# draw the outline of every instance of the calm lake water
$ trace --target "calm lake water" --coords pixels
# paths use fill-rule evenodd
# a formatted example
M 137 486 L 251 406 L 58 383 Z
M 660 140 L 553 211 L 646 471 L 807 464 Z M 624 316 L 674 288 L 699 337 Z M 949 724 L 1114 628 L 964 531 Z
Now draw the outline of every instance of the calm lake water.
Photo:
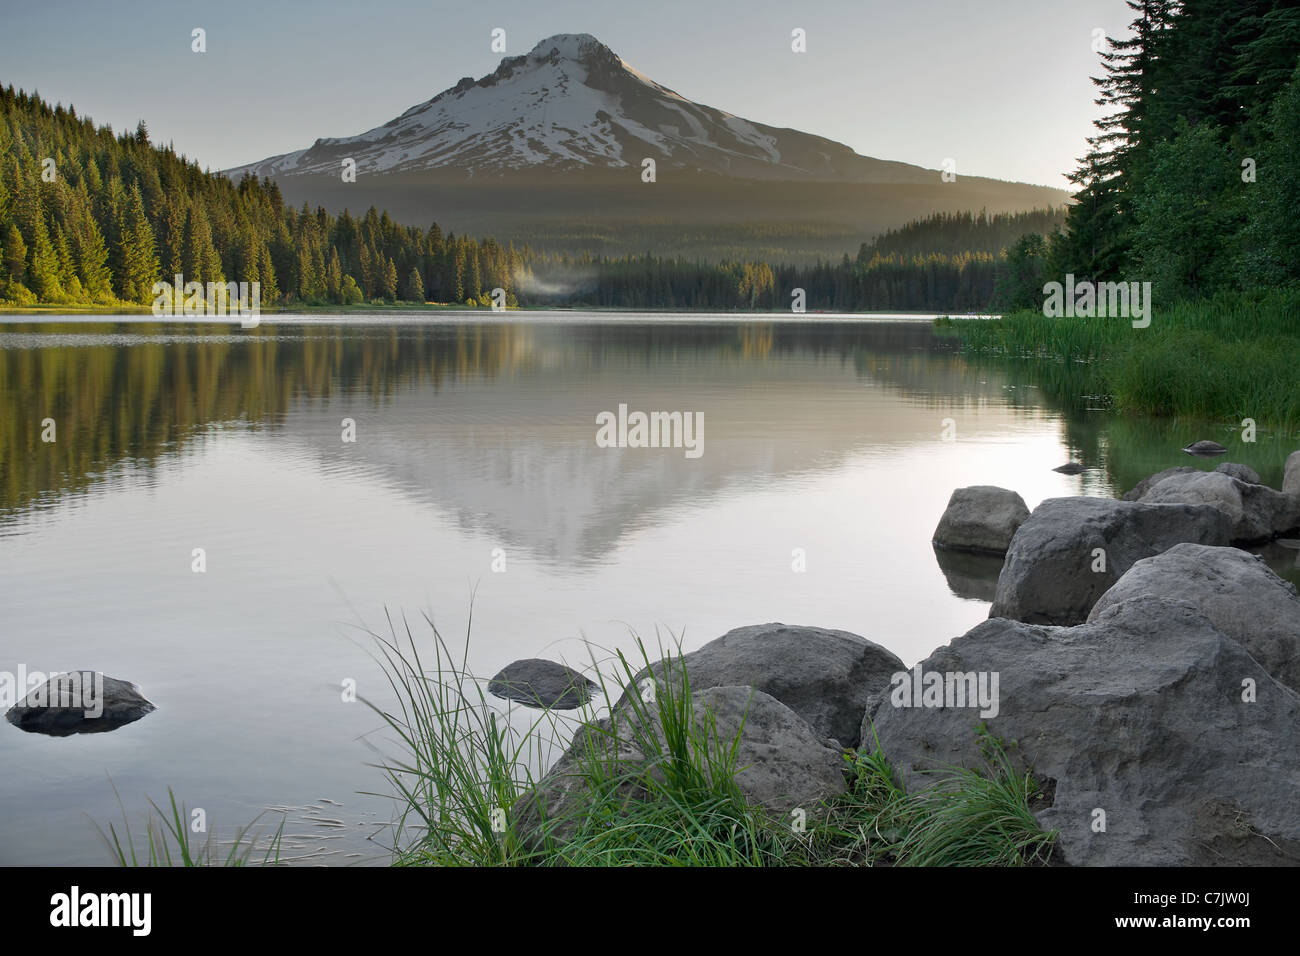
M 988 483 L 1017 489 L 1031 507 L 1048 496 L 1123 492 L 1152 470 L 1194 462 L 1178 450 L 1196 438 L 1216 438 L 1277 487 L 1287 450 L 1267 435 L 1243 445 L 1234 432 L 1186 423 L 1121 420 L 1103 411 L 1063 410 L 1033 373 L 970 365 L 929 323 L 836 318 L 762 324 L 709 317 L 543 315 L 486 323 L 408 314 L 373 317 L 265 317 L 260 327 L 69 319 L 0 320 L 0 672 L 94 669 L 138 683 L 159 710 L 113 733 L 53 738 L 0 727 L 0 863 L 110 864 L 94 825 L 122 824 L 116 788 L 134 829 L 143 830 L 148 797 L 165 804 L 169 787 L 222 835 L 268 808 L 285 809 L 291 854 L 335 864 L 382 862 L 391 801 L 359 792 L 386 790 L 375 747 L 394 753 L 377 717 L 362 704 L 342 701 L 343 681 L 383 703 L 386 685 L 366 629 L 387 633 L 389 614 L 427 636 L 424 612 L 458 645 L 473 613 L 468 664 L 485 679 L 517 657 L 547 657 L 581 665 L 614 649 L 676 635 L 688 651 L 737 626 L 772 621 L 847 629 L 891 648 L 910 665 L 986 617 L 996 562 L 938 562 L 929 539 L 953 487 Z M 703 415 L 702 455 L 692 459 L 680 448 L 603 448 L 596 443 L 597 415 L 620 407 Z M 1294 552 L 1272 549 L 1269 562 L 1295 581 Z M 1050 470 L 1072 458 L 1088 466 L 1078 477 Z M 192 571 L 193 549 L 205 549 L 206 572 Z M 56 441 L 41 441 L 45 418 L 55 419 Z M 343 419 L 355 421 L 355 442 L 343 442 Z

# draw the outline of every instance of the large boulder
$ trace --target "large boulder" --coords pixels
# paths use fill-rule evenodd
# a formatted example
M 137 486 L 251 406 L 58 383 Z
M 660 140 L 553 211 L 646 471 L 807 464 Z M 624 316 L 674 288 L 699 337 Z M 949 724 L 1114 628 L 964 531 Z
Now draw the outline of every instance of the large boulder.
M 1087 497 L 1046 499 L 1021 527 L 1014 538 L 1002 570 L 989 616 L 1009 618 L 1030 623 L 1069 625 L 1083 622 L 1098 598 L 1139 560 L 1158 554 L 1181 542 L 1215 545 L 1230 544 L 1229 521 L 1224 512 L 1205 504 L 1158 504 Z
M 1180 544 L 1157 556 L 1139 561 L 1095 604 L 1087 620 L 1093 623 L 1115 606 L 1127 602 L 1162 602 L 1194 608 L 1204 613 L 1219 631 L 1239 642 L 1274 678 L 1300 693 L 1300 599 L 1294 586 L 1275 575 L 1262 558 L 1235 548 Z
M 779 701 L 807 721 L 821 737 L 832 738 L 847 747 L 856 747 L 863 712 L 888 688 L 890 676 L 904 666 L 896 655 L 871 641 L 845 631 L 771 623 L 734 629 L 699 649 L 681 657 L 692 692 L 719 686 L 738 685 L 751 686 Z M 639 695 L 646 678 L 665 679 L 665 661 L 659 661 L 637 673 L 614 710 L 626 708 L 631 695 Z
M 5 718 L 12 724 L 25 731 L 55 736 L 112 731 L 140 719 L 155 709 L 155 705 L 142 695 L 137 685 L 92 670 L 57 673 L 9 709 Z
M 1156 473 L 1143 479 L 1133 488 L 1122 496 L 1123 500 L 1130 501 L 1140 500 L 1151 488 L 1165 479 L 1174 475 L 1198 472 L 1200 470 L 1190 466 L 1176 466 Z
M 1073 628 L 1038 626 L 1002 619 L 988 620 L 918 664 L 923 673 L 998 675 L 997 714 L 984 721 L 990 734 L 1006 743 L 1015 767 L 1033 772 L 1051 803 L 1034 811 L 1041 827 L 1059 831 L 1054 861 L 1074 865 L 1135 865 L 1154 866 L 1300 864 L 1300 818 L 1295 802 L 1300 786 L 1300 696 L 1276 681 L 1242 645 L 1218 629 L 1203 613 L 1184 605 L 1138 599 L 1114 604 L 1089 623 Z M 884 752 L 910 790 L 935 783 L 929 772 L 952 766 L 984 767 L 975 732 L 982 719 L 973 707 L 895 706 L 887 699 L 871 715 Z
M 1230 522 L 1230 537 L 1233 542 L 1248 543 L 1268 540 L 1295 527 L 1300 521 L 1300 502 L 1295 497 L 1279 492 L 1264 485 L 1248 483 L 1220 472 L 1199 472 L 1172 476 L 1153 486 L 1141 500 L 1145 504 L 1210 505 L 1225 514 Z
M 509 699 L 535 708 L 575 709 L 588 702 L 596 684 L 574 669 L 546 659 L 523 659 L 509 664 L 490 680 L 488 692 L 502 699 Z
M 1283 492 L 1300 499 L 1300 450 L 1291 453 L 1286 460 L 1284 473 Z
M 1029 515 L 1029 510 L 1020 495 L 1013 491 L 994 486 L 981 485 L 959 488 L 953 491 L 933 536 L 933 544 L 938 547 L 956 550 L 1000 555 L 1005 553 L 1016 531 Z
M 846 792 L 843 751 L 824 739 L 796 713 L 771 696 L 748 686 L 719 686 L 690 693 L 693 726 L 706 738 L 716 733 L 717 746 L 728 752 L 737 740 L 734 764 L 736 786 L 744 800 L 785 819 L 797 807 L 812 815 L 817 802 Z M 529 793 L 524 795 L 514 809 L 517 833 L 533 846 L 548 840 L 560 843 L 570 840 L 582 822 L 584 802 L 590 797 L 588 767 L 604 766 L 603 777 L 620 781 L 616 791 L 623 800 L 642 799 L 648 792 L 647 776 L 663 781 L 663 766 L 671 754 L 655 701 L 613 712 L 610 716 L 579 728 L 569 749 Z

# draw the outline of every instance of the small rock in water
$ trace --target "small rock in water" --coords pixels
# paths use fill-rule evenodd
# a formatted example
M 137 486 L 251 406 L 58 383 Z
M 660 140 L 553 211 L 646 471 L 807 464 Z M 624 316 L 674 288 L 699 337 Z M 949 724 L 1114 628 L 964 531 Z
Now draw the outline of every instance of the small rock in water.
M 1079 474 L 1085 471 L 1085 467 L 1079 463 L 1071 461 L 1064 464 L 1053 469 L 1053 471 L 1069 475 Z
M 156 709 L 155 705 L 142 696 L 137 685 L 93 671 L 73 671 L 56 674 L 8 710 L 5 717 L 8 721 L 24 731 L 55 736 L 112 731 L 141 718 Z
M 1184 448 L 1183 451 L 1190 455 L 1203 456 L 1212 456 L 1226 453 L 1227 448 L 1219 443 L 1207 440 L 1200 440 Z
M 562 664 L 542 659 L 524 659 L 509 664 L 489 682 L 488 691 L 499 698 L 513 700 L 528 706 L 540 708 L 575 709 L 588 702 L 597 685 L 577 671 Z

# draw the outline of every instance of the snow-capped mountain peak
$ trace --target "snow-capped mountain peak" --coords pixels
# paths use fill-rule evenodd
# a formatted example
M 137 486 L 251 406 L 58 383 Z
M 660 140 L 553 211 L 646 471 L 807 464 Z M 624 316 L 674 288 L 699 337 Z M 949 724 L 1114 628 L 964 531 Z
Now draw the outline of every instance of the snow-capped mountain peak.
M 344 158 L 355 160 L 358 175 L 461 171 L 465 174 L 636 168 L 648 156 L 662 167 L 692 169 L 746 178 L 866 180 L 861 163 L 876 163 L 835 142 L 791 130 L 776 130 L 691 101 L 636 70 L 589 33 L 548 36 L 523 55 L 504 58 L 494 72 L 477 80 L 469 77 L 387 123 L 356 136 L 319 139 L 311 147 L 227 171 L 234 177 L 249 172 L 259 176 L 337 175 Z M 897 169 L 887 180 L 898 181 Z

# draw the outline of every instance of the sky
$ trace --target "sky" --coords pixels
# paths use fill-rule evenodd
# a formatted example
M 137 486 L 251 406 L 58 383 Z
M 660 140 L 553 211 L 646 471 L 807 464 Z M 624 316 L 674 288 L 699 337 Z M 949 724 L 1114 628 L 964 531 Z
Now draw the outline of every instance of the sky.
M 505 29 L 506 55 L 526 54 L 540 39 L 559 33 L 591 33 L 638 70 L 689 99 L 774 127 L 791 127 L 845 143 L 863 155 L 939 168 L 951 157 L 959 175 L 986 176 L 1065 188 L 1100 111 L 1089 76 L 1101 74 L 1093 31 L 1124 37 L 1133 15 L 1123 0 L 906 0 L 897 3 L 868 0 L 604 0 L 472 0 L 40 0 L 0 0 L 0 84 L 31 90 L 120 130 L 145 119 L 155 142 L 167 142 L 208 169 L 225 169 L 311 145 L 317 138 L 353 135 L 382 124 L 467 77 L 493 72 L 504 54 L 491 51 L 493 29 Z M 206 53 L 192 52 L 192 29 L 206 30 Z M 791 31 L 805 30 L 807 52 L 791 51 Z

